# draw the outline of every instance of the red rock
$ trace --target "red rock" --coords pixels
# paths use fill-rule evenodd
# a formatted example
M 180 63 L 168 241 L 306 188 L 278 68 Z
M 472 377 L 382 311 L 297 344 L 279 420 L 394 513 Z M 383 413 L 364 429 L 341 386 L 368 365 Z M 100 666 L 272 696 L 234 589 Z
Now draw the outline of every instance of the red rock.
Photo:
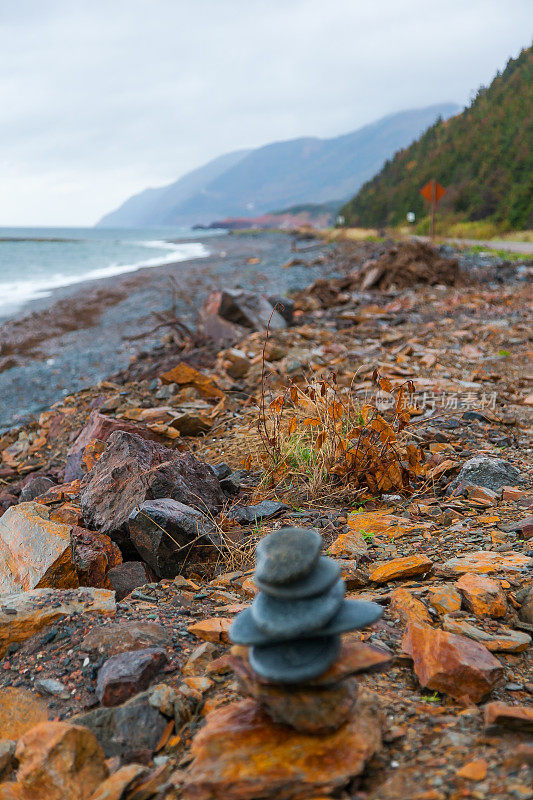
M 95 441 L 106 442 L 112 433 L 116 431 L 124 431 L 138 435 L 145 439 L 161 442 L 162 438 L 141 424 L 122 419 L 116 419 L 102 414 L 95 410 L 91 414 L 87 423 L 71 446 L 68 452 L 64 476 L 65 483 L 82 477 L 87 470 L 83 468 L 83 458 L 86 448 L 92 445 Z
M 74 552 L 74 560 L 80 585 L 111 589 L 112 587 L 107 576 L 108 570 L 117 566 L 122 563 L 122 556 L 118 546 L 107 536 L 75 526 L 72 531 L 72 541 Z
M 484 710 L 484 721 L 486 727 L 496 726 L 525 731 L 529 733 L 533 733 L 533 706 L 513 706 L 500 702 L 493 702 L 485 705 Z
M 507 609 L 507 604 L 505 596 L 498 582 L 483 575 L 479 575 L 474 573 L 465 573 L 455 585 L 457 589 L 463 597 L 466 608 L 470 610 L 478 616 L 482 617 L 487 616 L 497 618 L 505 616 Z
M 207 337 L 211 339 L 222 347 L 233 343 L 243 339 L 250 332 L 245 328 L 230 322 L 222 318 L 218 313 L 220 302 L 220 292 L 213 292 L 208 297 L 200 311 L 199 320 L 204 333 Z
M 123 526 L 134 509 L 142 504 L 146 499 L 171 498 L 199 510 L 214 509 L 222 505 L 224 498 L 219 482 L 210 468 L 189 453 L 183 454 L 145 440 L 134 434 L 118 431 L 110 435 L 106 450 L 89 474 L 81 494 L 81 505 L 85 519 L 91 526 L 104 533 L 117 530 Z
M 425 574 L 430 572 L 432 567 L 432 562 L 426 555 L 416 555 L 402 558 L 394 559 L 378 566 L 370 574 L 370 579 L 378 583 L 385 583 L 393 580 Z
M 147 688 L 151 680 L 162 668 L 168 661 L 165 650 L 159 648 L 148 648 L 139 650 L 120 653 L 109 658 L 99 670 L 96 691 L 99 701 L 105 706 L 113 706 L 121 704 L 131 697 Z
M 87 800 L 108 775 L 104 754 L 93 733 L 84 727 L 61 722 L 44 722 L 29 730 L 19 741 L 15 753 L 19 763 L 17 782 L 23 790 L 23 797 L 33 800 L 39 798 L 51 800 Z
M 328 795 L 344 786 L 355 776 L 362 772 L 368 759 L 381 749 L 381 721 L 375 697 L 367 692 L 361 692 L 361 697 L 350 720 L 338 730 L 325 736 L 301 733 L 283 725 L 275 724 L 252 699 L 232 703 L 208 714 L 204 726 L 194 738 L 191 750 L 194 759 L 184 778 L 183 800 L 260 800 L 265 797 L 280 800 L 301 800 Z
M 413 657 L 414 670 L 422 687 L 445 693 L 458 700 L 477 703 L 481 701 L 502 679 L 504 672 L 501 665 L 484 646 L 467 638 L 425 626 L 409 624 L 402 643 L 403 649 Z

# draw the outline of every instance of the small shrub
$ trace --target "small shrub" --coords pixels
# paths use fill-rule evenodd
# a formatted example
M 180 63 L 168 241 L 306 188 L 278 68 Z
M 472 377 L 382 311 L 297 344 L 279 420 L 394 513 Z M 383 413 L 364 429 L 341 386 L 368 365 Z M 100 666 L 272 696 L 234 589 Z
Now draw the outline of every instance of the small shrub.
M 326 490 L 342 493 L 365 490 L 378 494 L 392 490 L 410 490 L 414 479 L 423 474 L 421 451 L 416 445 L 408 442 L 404 430 L 411 420 L 407 400 L 414 388 L 411 381 L 395 387 L 376 371 L 373 376 L 374 382 L 382 391 L 391 393 L 395 401 L 389 415 L 381 414 L 374 404 L 358 402 L 351 390 L 341 394 L 334 374 L 327 380 L 308 382 L 302 387 L 290 383 L 284 391 L 267 402 L 263 389 L 256 422 L 260 443 L 260 458 L 267 483 L 277 487 L 304 488 L 315 497 Z M 250 455 L 243 463 L 249 468 L 253 460 Z

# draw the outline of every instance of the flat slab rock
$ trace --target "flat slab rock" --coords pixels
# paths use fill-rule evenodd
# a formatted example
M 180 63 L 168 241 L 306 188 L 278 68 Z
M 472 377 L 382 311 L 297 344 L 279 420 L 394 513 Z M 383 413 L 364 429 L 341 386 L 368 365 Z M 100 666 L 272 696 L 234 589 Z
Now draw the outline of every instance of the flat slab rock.
M 43 628 L 64 617 L 77 614 L 86 615 L 96 614 L 113 615 L 116 610 L 114 591 L 85 587 L 77 589 L 66 590 L 54 589 L 41 589 L 15 594 L 0 596 L 0 658 L 4 655 L 10 644 L 22 642 Z
M 254 700 L 248 699 L 232 703 L 207 715 L 204 726 L 195 737 L 192 744 L 193 762 L 185 774 L 182 797 L 187 800 L 307 800 L 311 797 L 322 797 L 344 786 L 354 777 L 362 772 L 367 761 L 381 749 L 381 720 L 374 696 L 362 691 L 361 696 L 348 722 L 338 730 L 324 736 L 300 732 L 273 722 Z
M 493 702 L 485 705 L 484 710 L 484 722 L 486 728 L 500 727 L 505 728 L 524 731 L 528 733 L 533 733 L 533 706 L 513 706 L 500 702 Z
M 169 630 L 156 622 L 148 621 L 123 621 L 94 627 L 86 634 L 81 643 L 81 649 L 88 652 L 95 653 L 108 657 L 125 652 L 153 647 L 166 647 L 172 643 L 172 636 Z
M 134 509 L 149 499 L 171 498 L 199 510 L 215 510 L 223 504 L 224 496 L 218 480 L 208 465 L 199 461 L 190 453 L 184 454 L 145 440 L 134 434 L 119 431 L 111 434 L 106 449 L 87 477 L 80 498 L 83 515 L 89 525 L 105 533 L 115 531 L 123 526 Z
M 443 628 L 450 632 L 465 636 L 481 643 L 492 652 L 521 652 L 527 649 L 531 643 L 531 636 L 524 632 L 501 626 L 494 632 L 487 632 L 477 625 L 472 623 L 461 611 L 453 614 L 445 615 L 442 620 Z
M 439 574 L 449 577 L 468 573 L 485 574 L 501 572 L 523 572 L 533 567 L 533 558 L 518 552 L 475 551 L 464 555 L 454 557 L 445 562 L 438 570 Z
M 235 507 L 228 511 L 228 518 L 235 520 L 239 525 L 254 524 L 263 519 L 271 519 L 290 509 L 288 505 L 275 501 L 264 501 L 253 506 Z

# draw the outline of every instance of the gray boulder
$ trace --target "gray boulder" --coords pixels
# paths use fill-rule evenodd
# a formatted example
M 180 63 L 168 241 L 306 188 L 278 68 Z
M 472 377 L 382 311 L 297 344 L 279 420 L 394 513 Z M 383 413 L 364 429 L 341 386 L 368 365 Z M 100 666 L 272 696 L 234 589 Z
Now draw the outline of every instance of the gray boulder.
M 465 462 L 458 476 L 448 487 L 447 494 L 451 494 L 461 484 L 473 484 L 494 491 L 498 491 L 504 486 L 513 486 L 522 482 L 522 476 L 519 470 L 507 460 L 481 456 L 476 456 Z
M 190 561 L 208 550 L 214 551 L 214 547 L 219 541 L 212 523 L 208 518 L 196 509 L 170 498 L 148 500 L 133 511 L 128 520 L 129 537 L 142 558 L 154 571 L 158 577 L 173 578 L 179 573 L 180 566 L 185 560 Z
M 127 763 L 134 761 L 147 764 L 155 750 L 168 723 L 168 719 L 156 708 L 149 703 L 149 691 L 137 695 L 122 705 L 98 708 L 85 714 L 75 716 L 69 720 L 74 724 L 85 726 L 94 733 L 107 758 L 117 756 Z
M 270 302 L 263 296 L 259 294 L 240 290 L 224 290 L 217 295 L 217 315 L 232 323 L 254 330 L 265 330 L 268 324 L 271 330 L 283 329 L 287 327 L 285 319 L 275 310 Z

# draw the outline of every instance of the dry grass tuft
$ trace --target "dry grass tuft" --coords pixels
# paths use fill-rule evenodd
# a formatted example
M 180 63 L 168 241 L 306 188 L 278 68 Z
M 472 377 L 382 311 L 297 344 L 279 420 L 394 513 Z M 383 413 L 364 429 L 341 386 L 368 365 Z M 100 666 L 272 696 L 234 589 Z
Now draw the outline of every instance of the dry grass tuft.
M 291 494 L 292 499 L 332 500 L 391 491 L 410 491 L 414 479 L 422 474 L 422 453 L 416 445 L 408 442 L 404 431 L 410 420 L 407 400 L 414 387 L 410 381 L 394 388 L 388 379 L 374 372 L 374 381 L 382 391 L 390 392 L 394 398 L 393 410 L 387 415 L 380 413 L 374 404 L 360 402 L 355 398 L 352 386 L 347 389 L 338 388 L 334 374 L 327 380 L 310 381 L 300 387 L 290 383 L 282 393 L 267 399 L 263 385 L 259 405 L 253 417 L 254 430 L 245 437 L 240 437 L 240 446 L 248 452 L 242 463 L 246 469 L 260 468 L 264 474 L 260 489 L 271 488 L 279 495 Z

